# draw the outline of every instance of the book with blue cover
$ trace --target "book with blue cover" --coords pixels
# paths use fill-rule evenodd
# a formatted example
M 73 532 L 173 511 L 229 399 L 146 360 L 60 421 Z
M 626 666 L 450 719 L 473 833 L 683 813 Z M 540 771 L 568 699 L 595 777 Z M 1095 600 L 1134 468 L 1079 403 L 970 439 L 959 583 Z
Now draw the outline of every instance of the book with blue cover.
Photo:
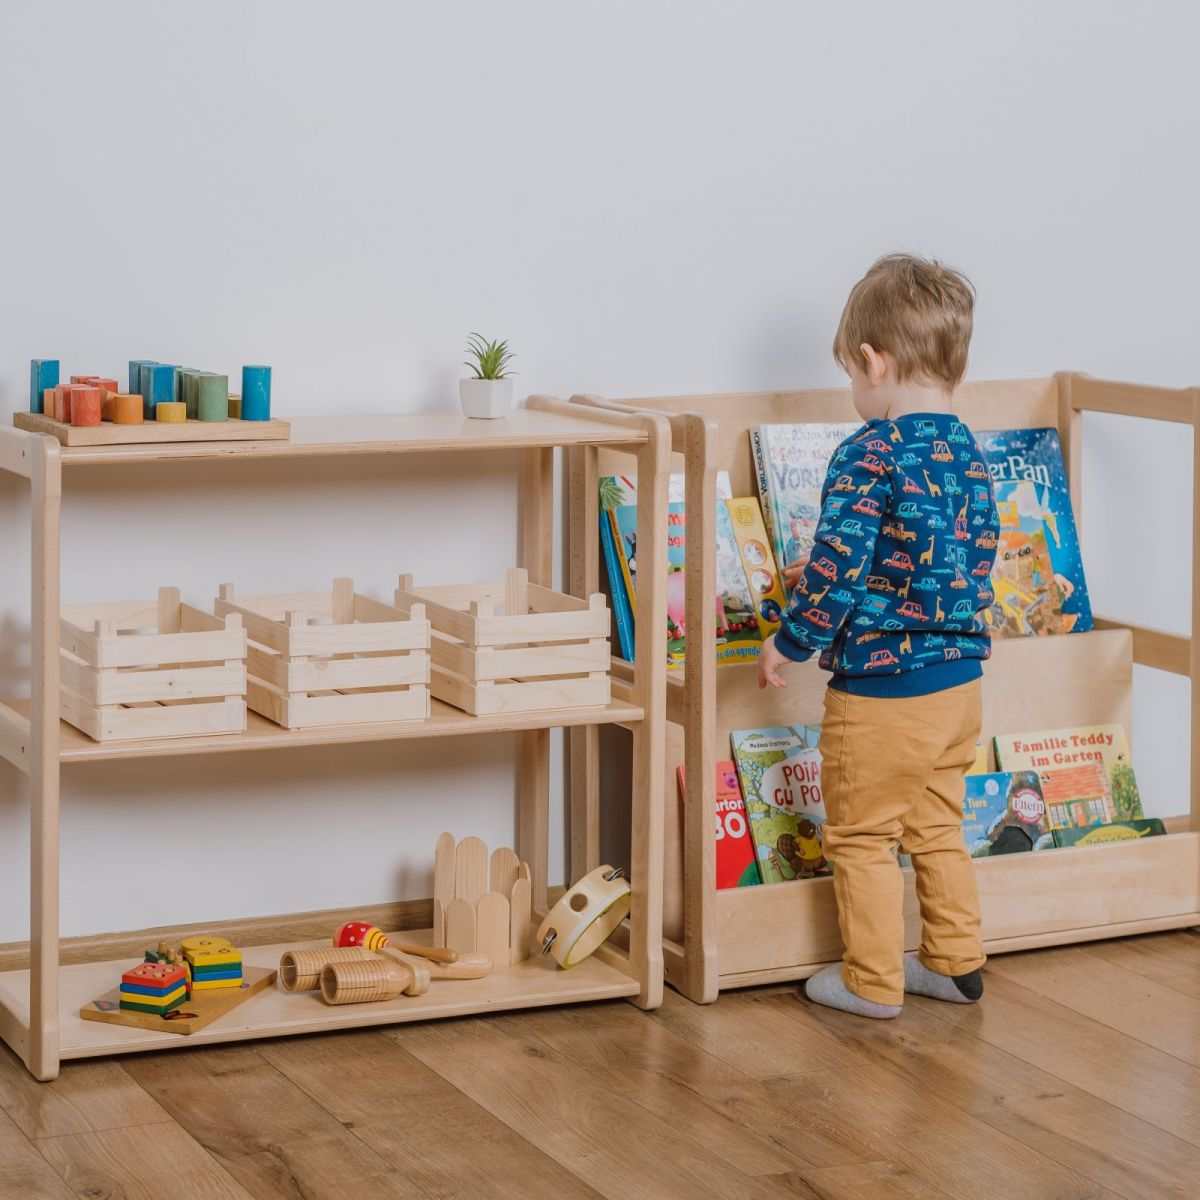
M 995 600 L 984 616 L 992 633 L 1002 636 L 1028 636 L 1088 631 L 1094 626 L 1059 435 L 1055 428 L 988 431 L 977 435 L 995 494 L 1000 523 L 995 565 L 991 577 Z

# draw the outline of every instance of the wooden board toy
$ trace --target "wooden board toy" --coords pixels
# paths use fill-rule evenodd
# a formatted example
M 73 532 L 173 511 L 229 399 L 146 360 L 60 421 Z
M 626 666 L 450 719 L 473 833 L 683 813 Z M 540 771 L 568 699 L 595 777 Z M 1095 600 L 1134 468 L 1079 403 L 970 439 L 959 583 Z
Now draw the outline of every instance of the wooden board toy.
M 29 432 L 49 434 L 66 447 L 175 442 L 287 440 L 291 435 L 288 422 L 271 418 L 271 367 L 251 364 L 242 368 L 242 396 L 248 395 L 248 402 L 233 404 L 227 375 L 144 360 L 129 360 L 127 393 L 114 377 L 74 374 L 68 383 L 60 383 L 60 363 L 54 359 L 31 360 L 29 411 L 14 414 L 14 426 Z
M 277 973 L 273 969 L 248 967 L 238 988 L 196 992 L 179 1007 L 172 1010 L 166 1018 L 151 1013 L 122 1010 L 119 1006 L 119 992 L 115 989 L 79 1009 L 80 1019 L 142 1029 L 157 1033 L 166 1032 L 183 1036 L 194 1034 L 231 1012 L 274 983 Z

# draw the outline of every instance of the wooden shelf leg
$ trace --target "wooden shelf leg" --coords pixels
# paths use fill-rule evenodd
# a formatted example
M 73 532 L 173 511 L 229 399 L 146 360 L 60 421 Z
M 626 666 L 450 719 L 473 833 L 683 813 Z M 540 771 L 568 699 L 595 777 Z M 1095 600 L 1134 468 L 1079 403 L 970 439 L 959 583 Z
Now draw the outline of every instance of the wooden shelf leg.
M 549 774 L 550 730 L 542 729 L 518 733 L 518 819 L 517 852 L 520 859 L 530 865 L 532 904 L 535 912 L 544 913 L 548 910 L 549 829 Z
M 43 436 L 34 460 L 32 478 L 31 610 L 32 617 L 31 832 L 30 1026 L 27 1065 L 36 1079 L 51 1080 L 59 1074 L 59 1011 L 58 1007 L 59 929 L 60 704 L 59 675 L 61 457 L 57 442 Z
M 567 591 L 581 599 L 600 592 L 599 565 L 598 453 L 595 447 L 575 447 L 565 452 L 564 493 L 567 506 L 567 539 L 564 556 L 568 572 Z M 568 761 L 565 783 L 569 806 L 569 849 L 568 882 L 574 882 L 600 864 L 599 773 L 599 730 L 595 727 L 572 728 L 568 734 Z

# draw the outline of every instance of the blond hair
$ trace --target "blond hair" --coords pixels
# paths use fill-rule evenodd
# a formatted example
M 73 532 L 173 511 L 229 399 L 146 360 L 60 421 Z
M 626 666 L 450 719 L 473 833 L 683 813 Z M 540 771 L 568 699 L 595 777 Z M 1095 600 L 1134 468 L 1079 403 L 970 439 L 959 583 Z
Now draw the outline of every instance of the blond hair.
M 941 382 L 953 389 L 965 375 L 973 325 L 974 287 L 964 275 L 935 261 L 897 253 L 878 259 L 851 291 L 840 320 L 833 346 L 835 360 L 846 369 L 852 364 L 865 371 L 866 363 L 859 347 L 864 343 L 894 358 L 899 381 L 915 377 Z

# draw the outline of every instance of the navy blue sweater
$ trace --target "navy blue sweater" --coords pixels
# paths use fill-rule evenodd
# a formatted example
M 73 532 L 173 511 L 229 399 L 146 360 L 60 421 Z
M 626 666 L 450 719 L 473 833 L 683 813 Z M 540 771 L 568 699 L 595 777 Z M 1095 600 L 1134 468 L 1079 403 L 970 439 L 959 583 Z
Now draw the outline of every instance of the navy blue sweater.
M 990 655 L 990 640 L 980 614 L 992 604 L 990 577 L 1000 525 L 985 458 L 969 429 L 952 415 L 934 413 L 870 422 L 845 441 L 833 455 L 823 489 L 821 518 L 813 549 L 775 642 L 786 657 L 801 662 L 819 651 L 821 667 L 834 672 L 833 687 L 856 694 L 883 696 L 923 695 L 967 682 L 981 675 L 981 661 Z

